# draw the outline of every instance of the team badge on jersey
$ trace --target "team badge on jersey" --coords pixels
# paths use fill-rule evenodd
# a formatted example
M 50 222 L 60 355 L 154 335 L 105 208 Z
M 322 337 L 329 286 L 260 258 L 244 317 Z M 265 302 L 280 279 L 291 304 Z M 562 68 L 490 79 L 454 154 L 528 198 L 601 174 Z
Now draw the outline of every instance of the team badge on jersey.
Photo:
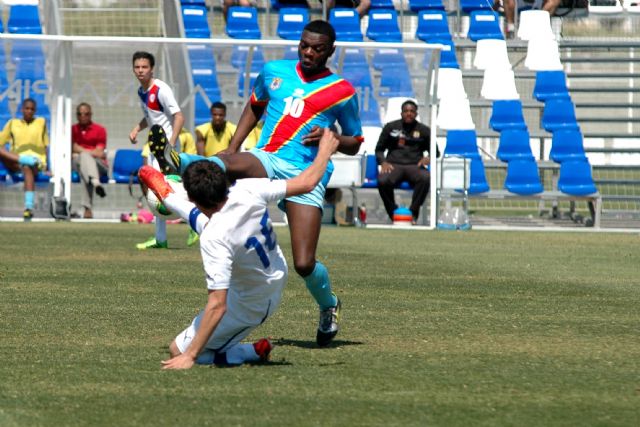
M 272 81 L 270 87 L 272 90 L 276 90 L 281 87 L 282 79 L 278 77 L 275 77 Z
M 155 101 L 156 97 L 154 93 L 151 93 L 149 97 L 149 102 L 152 103 Z

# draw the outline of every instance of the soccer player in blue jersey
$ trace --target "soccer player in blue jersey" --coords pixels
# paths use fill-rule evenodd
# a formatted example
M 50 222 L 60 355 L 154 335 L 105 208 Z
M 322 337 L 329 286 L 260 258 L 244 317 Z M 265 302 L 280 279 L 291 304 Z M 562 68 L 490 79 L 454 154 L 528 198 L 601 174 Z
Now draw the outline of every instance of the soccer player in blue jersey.
M 334 52 L 335 31 L 327 21 L 315 20 L 305 26 L 298 48 L 299 60 L 280 60 L 267 63 L 257 79 L 250 99 L 243 111 L 228 149 L 209 159 L 219 164 L 231 180 L 250 177 L 257 178 L 288 179 L 299 174 L 311 164 L 317 153 L 318 142 L 323 132 L 337 121 L 341 129 L 341 135 L 336 135 L 340 142 L 338 151 L 350 155 L 356 154 L 363 140 L 356 91 L 350 83 L 330 71 L 325 64 Z M 295 270 L 304 280 L 309 291 L 319 305 L 320 318 L 316 339 L 319 346 L 327 346 L 337 334 L 340 301 L 332 291 L 327 268 L 315 258 L 321 226 L 322 206 L 326 187 L 334 167 L 330 164 L 323 179 L 311 193 L 284 199 L 282 206 L 286 212 L 290 230 L 294 265 Z M 151 149 L 156 156 L 164 173 L 183 172 L 188 164 L 203 157 L 175 153 L 163 140 L 161 128 L 153 128 L 150 137 Z M 257 147 L 249 152 L 238 152 L 243 141 L 258 122 L 264 112 L 265 122 Z

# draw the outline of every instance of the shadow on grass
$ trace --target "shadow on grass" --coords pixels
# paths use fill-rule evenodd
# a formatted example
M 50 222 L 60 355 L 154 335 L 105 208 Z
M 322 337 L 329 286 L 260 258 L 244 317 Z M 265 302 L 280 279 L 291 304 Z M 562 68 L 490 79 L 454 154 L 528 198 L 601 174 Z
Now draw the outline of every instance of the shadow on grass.
M 334 340 L 331 344 L 325 347 L 319 347 L 315 341 L 297 340 L 288 339 L 282 338 L 271 340 L 275 346 L 287 346 L 303 348 L 312 349 L 326 349 L 340 347 L 344 346 L 361 345 L 366 344 L 358 341 Z

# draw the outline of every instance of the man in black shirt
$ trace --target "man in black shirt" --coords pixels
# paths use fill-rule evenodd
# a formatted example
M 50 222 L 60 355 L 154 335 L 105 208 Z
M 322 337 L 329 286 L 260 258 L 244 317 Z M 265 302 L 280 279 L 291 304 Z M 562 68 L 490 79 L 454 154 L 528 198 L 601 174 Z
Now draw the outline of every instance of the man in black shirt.
M 414 101 L 408 100 L 402 104 L 401 119 L 387 123 L 382 130 L 375 151 L 377 162 L 380 166 L 378 181 L 378 189 L 386 210 L 390 218 L 393 219 L 393 212 L 397 208 L 394 197 L 394 189 L 397 184 L 406 180 L 414 187 L 410 209 L 413 219 L 412 223 L 415 224 L 419 215 L 420 207 L 424 202 L 428 193 L 430 184 L 430 175 L 427 167 L 431 161 L 429 155 L 424 156 L 424 152 L 428 152 L 430 147 L 430 128 L 416 120 L 418 107 Z M 436 152 L 436 157 L 440 154 Z

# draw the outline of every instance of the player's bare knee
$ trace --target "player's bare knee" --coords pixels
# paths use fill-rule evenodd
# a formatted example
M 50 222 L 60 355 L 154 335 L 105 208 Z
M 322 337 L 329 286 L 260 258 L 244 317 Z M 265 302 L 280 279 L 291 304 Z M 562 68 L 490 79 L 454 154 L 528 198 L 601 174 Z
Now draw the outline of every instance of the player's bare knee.
M 315 268 L 316 263 L 315 259 L 309 259 L 305 260 L 294 260 L 294 268 L 298 275 L 302 277 L 308 276 L 312 273 Z

